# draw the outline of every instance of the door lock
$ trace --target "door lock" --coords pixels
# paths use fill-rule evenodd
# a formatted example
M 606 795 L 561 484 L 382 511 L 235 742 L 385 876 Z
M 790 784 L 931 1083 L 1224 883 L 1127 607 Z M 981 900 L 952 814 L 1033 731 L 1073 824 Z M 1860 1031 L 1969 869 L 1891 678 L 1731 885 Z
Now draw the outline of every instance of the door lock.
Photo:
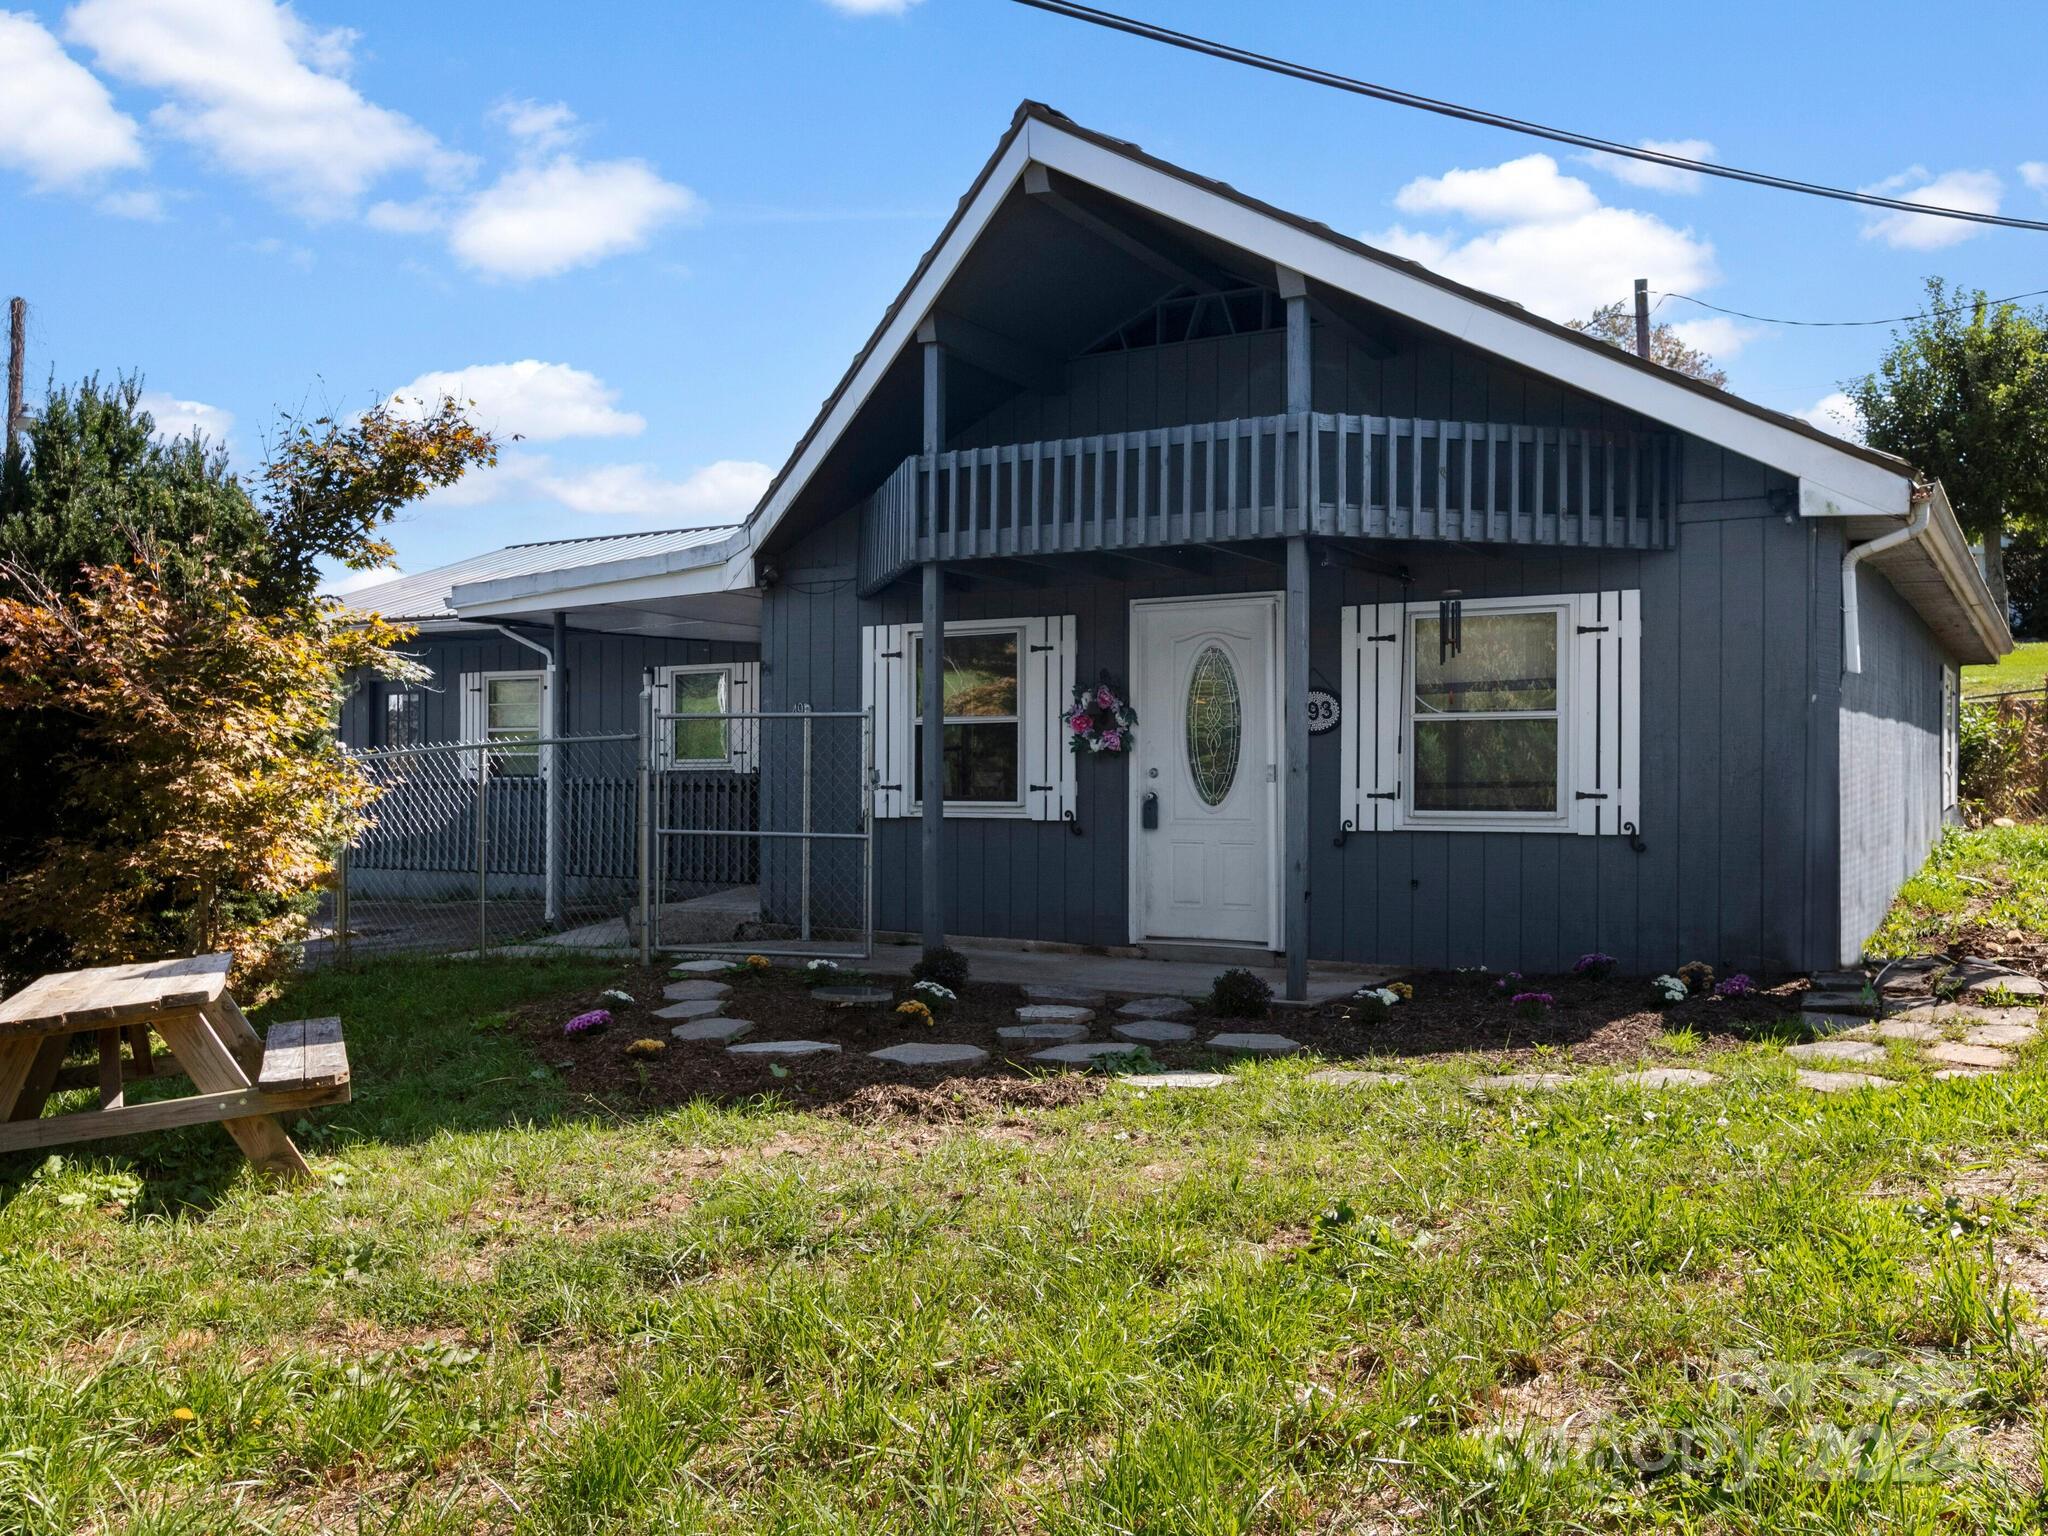
M 1141 828 L 1148 831 L 1157 829 L 1159 825 L 1159 805 L 1157 792 L 1147 791 L 1141 799 Z

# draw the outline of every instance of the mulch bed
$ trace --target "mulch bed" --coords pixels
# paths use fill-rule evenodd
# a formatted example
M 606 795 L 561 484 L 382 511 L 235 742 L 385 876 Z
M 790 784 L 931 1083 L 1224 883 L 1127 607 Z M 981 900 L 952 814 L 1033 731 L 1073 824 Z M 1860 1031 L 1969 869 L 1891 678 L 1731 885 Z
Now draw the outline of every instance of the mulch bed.
M 1027 1058 L 1043 1045 L 1013 1045 L 994 1034 L 1026 1000 L 1014 985 L 969 983 L 956 1010 L 929 1029 L 901 1022 L 888 1007 L 840 1009 L 814 1000 L 789 969 L 735 979 L 725 1012 L 756 1024 L 748 1040 L 811 1039 L 839 1043 L 841 1053 L 784 1059 L 728 1053 L 721 1044 L 673 1042 L 668 1021 L 650 1017 L 672 976 L 665 970 L 625 972 L 614 985 L 636 997 L 636 1006 L 601 1004 L 593 991 L 548 999 L 514 1011 L 512 1026 L 530 1041 L 539 1059 L 561 1072 L 569 1087 L 622 1112 L 655 1109 L 700 1098 L 724 1104 L 771 1097 L 792 1107 L 824 1110 L 863 1121 L 906 1120 L 945 1123 L 1080 1101 L 1101 1092 L 1103 1077 L 1083 1072 L 1051 1071 Z M 1731 1048 L 1763 1034 L 1796 1029 L 1804 978 L 1777 983 L 1746 999 L 1696 998 L 1663 1010 L 1650 1006 L 1647 979 L 1528 978 L 1514 988 L 1550 991 L 1557 1005 L 1539 1022 L 1516 1017 L 1493 976 L 1482 973 L 1425 973 L 1410 977 L 1416 995 L 1377 1026 L 1358 1022 L 1341 1002 L 1312 1010 L 1276 1009 L 1263 1021 L 1228 1020 L 1197 1008 L 1195 1042 L 1148 1048 L 1165 1069 L 1214 1067 L 1218 1061 L 1200 1042 L 1221 1029 L 1281 1032 L 1327 1062 L 1390 1057 L 1418 1063 L 1480 1052 L 1491 1062 L 1524 1063 L 1546 1046 L 1550 1059 L 1588 1065 L 1632 1062 L 1657 1053 L 1663 1033 L 1690 1027 L 1702 1053 Z M 990 1051 L 989 1059 L 970 1067 L 910 1068 L 869 1057 L 868 1051 L 908 1041 L 968 1042 Z M 574 1013 L 608 1005 L 615 1021 L 603 1032 L 565 1038 L 561 1025 Z M 626 1045 L 642 1037 L 667 1042 L 662 1054 L 642 1061 L 626 1055 Z M 1119 998 L 1113 996 L 1095 1020 L 1090 1039 L 1107 1040 Z M 905 981 L 884 979 L 875 983 L 904 996 Z

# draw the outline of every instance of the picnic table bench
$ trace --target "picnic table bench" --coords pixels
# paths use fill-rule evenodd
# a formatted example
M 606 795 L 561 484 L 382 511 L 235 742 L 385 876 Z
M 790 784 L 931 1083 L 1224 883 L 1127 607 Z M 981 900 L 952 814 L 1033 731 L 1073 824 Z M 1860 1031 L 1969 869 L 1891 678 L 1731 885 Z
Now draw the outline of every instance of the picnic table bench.
M 298 1020 L 275 1024 L 261 1040 L 225 987 L 232 956 L 223 953 L 47 974 L 0 1002 L 0 1154 L 219 1121 L 257 1167 L 287 1177 L 307 1176 L 306 1163 L 277 1118 L 278 1114 L 351 1098 L 349 1065 L 338 1018 Z M 198 1091 L 183 1097 L 128 1104 L 127 1083 L 173 1071 L 183 1072 Z M 46 1117 L 42 1113 L 52 1091 L 96 1084 L 100 1094 L 97 1108 Z M 97 1069 L 63 1066 L 77 1036 L 96 1037 Z M 155 1055 L 151 1033 L 161 1038 L 169 1055 Z

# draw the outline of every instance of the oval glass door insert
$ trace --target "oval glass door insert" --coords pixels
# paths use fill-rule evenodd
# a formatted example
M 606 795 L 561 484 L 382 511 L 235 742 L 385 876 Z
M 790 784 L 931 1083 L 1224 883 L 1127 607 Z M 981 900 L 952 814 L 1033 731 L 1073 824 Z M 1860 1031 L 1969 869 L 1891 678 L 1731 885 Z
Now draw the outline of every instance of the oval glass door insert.
M 1212 643 L 1199 652 L 1191 672 L 1186 703 L 1186 748 L 1191 778 L 1202 801 L 1211 807 L 1220 806 L 1232 787 L 1239 762 L 1242 730 L 1241 698 L 1236 671 L 1228 653 Z

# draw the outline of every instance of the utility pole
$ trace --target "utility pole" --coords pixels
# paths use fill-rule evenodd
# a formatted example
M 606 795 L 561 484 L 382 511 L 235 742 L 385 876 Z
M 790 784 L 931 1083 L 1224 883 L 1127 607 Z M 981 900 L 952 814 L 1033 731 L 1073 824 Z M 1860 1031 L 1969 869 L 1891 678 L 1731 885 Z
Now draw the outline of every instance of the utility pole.
M 17 296 L 10 299 L 10 316 L 5 432 L 5 454 L 10 458 L 14 455 L 23 412 L 23 387 L 25 367 L 26 325 L 27 302 L 24 297 Z
M 1648 361 L 1651 356 L 1651 336 L 1648 297 L 1648 284 L 1646 278 L 1636 278 L 1634 285 L 1634 296 L 1636 349 L 1638 356 Z

